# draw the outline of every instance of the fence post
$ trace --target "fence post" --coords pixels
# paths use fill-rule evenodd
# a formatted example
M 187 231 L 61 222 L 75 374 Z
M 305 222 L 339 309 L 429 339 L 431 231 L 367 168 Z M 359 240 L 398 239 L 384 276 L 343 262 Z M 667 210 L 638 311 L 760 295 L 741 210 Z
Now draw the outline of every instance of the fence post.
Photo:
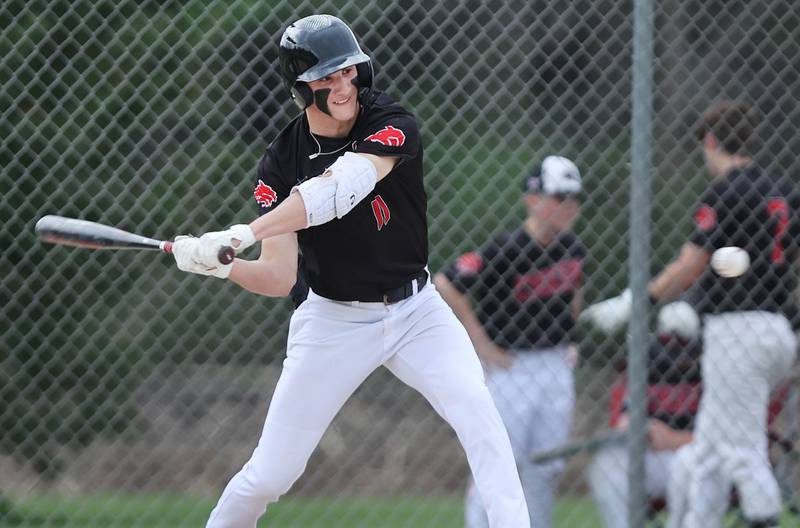
M 636 0 L 634 4 L 632 94 L 631 160 L 630 249 L 630 284 L 633 296 L 633 308 L 628 335 L 630 414 L 629 454 L 630 458 L 628 517 L 630 527 L 643 526 L 645 519 L 645 469 L 644 458 L 647 439 L 646 395 L 649 304 L 647 289 L 649 278 L 651 186 L 653 73 L 653 8 L 651 0 Z

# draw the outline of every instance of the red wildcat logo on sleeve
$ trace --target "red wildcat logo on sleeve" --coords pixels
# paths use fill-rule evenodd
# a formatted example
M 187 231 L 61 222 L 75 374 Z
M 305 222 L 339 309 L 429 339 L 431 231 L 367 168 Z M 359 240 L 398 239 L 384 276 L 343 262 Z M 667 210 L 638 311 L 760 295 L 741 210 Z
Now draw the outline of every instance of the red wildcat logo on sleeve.
M 717 224 L 717 215 L 715 210 L 710 205 L 704 204 L 695 212 L 694 221 L 696 225 L 701 231 L 706 232 L 714 228 Z
M 404 144 L 406 137 L 402 130 L 396 128 L 390 125 L 388 125 L 377 132 L 365 138 L 365 141 L 370 141 L 379 143 L 386 146 L 391 146 L 398 147 Z
M 260 178 L 257 185 L 254 190 L 254 196 L 259 205 L 266 208 L 271 206 L 271 204 L 277 200 L 277 194 L 270 186 L 265 184 Z

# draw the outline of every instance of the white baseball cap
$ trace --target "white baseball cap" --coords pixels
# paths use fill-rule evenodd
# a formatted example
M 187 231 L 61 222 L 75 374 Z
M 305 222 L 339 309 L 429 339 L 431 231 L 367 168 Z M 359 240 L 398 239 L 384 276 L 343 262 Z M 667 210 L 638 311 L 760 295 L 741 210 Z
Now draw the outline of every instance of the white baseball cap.
M 580 193 L 582 189 L 581 176 L 576 164 L 567 158 L 560 156 L 551 155 L 546 157 L 540 164 L 536 165 L 531 173 L 525 177 L 523 186 L 526 193 L 541 193 L 547 195 L 574 195 Z

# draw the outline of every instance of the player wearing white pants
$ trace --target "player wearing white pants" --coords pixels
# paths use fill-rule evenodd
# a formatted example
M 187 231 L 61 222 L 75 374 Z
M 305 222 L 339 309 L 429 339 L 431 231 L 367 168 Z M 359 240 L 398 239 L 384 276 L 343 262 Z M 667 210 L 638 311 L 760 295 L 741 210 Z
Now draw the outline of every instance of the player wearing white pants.
M 303 472 L 313 450 L 344 402 L 370 373 L 383 364 L 407 384 L 418 390 L 453 427 L 463 447 L 493 528 L 528 528 L 528 513 L 507 434 L 485 384 L 482 369 L 464 329 L 428 280 L 427 198 L 423 182 L 423 150 L 415 116 L 373 86 L 371 59 L 361 49 L 353 32 L 343 21 L 330 15 L 312 15 L 288 25 L 280 41 L 279 52 L 281 75 L 295 102 L 303 110 L 269 145 L 258 169 L 254 194 L 262 215 L 258 220 L 199 237 L 177 239 L 172 249 L 180 270 L 228 279 L 248 290 L 265 296 L 292 296 L 300 306 L 292 317 L 283 372 L 276 387 L 260 439 L 251 458 L 227 486 L 207 524 L 214 528 L 253 528 L 268 504 L 277 501 Z M 259 260 L 236 259 L 232 264 L 221 265 L 216 257 L 225 245 L 241 250 L 261 240 Z
M 628 449 L 624 442 L 604 447 L 598 451 L 588 468 L 587 473 L 589 484 L 606 528 L 627 528 L 629 524 L 629 463 Z M 671 467 L 676 455 L 676 451 L 655 451 L 649 448 L 645 454 L 645 480 L 643 484 L 648 498 L 666 497 L 667 488 L 670 477 Z
M 514 363 L 509 369 L 491 369 L 488 378 L 488 387 L 508 432 L 518 467 L 528 508 L 532 513 L 531 528 L 544 528 L 550 526 L 555 499 L 554 490 L 565 463 L 560 459 L 541 464 L 535 464 L 530 461 L 530 455 L 537 451 L 556 447 L 566 442 L 569 436 L 573 408 L 575 400 L 573 366 L 574 360 L 566 345 L 547 349 L 532 351 L 513 351 Z M 474 481 L 469 484 L 466 501 L 466 526 L 470 528 L 480 528 L 488 526 L 487 515 Z
M 578 354 L 570 344 L 575 318 L 580 309 L 580 288 L 585 248 L 571 230 L 579 212 L 578 195 L 582 188 L 579 170 L 571 160 L 560 156 L 548 156 L 523 177 L 523 197 L 528 213 L 523 225 L 514 230 L 496 235 L 478 251 L 464 254 L 435 277 L 437 287 L 463 323 L 486 368 L 488 386 L 509 434 L 529 510 L 531 527 L 544 528 L 551 526 L 556 486 L 564 464 L 559 460 L 539 465 L 529 462 L 533 452 L 561 445 L 568 439 L 575 399 L 573 369 Z M 479 499 L 480 486 L 473 482 L 467 488 L 465 523 L 468 528 L 487 527 L 487 516 Z M 474 307 L 468 293 L 473 293 Z
M 704 329 L 705 351 L 702 360 L 704 387 L 694 440 L 680 451 L 669 490 L 670 528 L 695 528 L 719 526 L 727 508 L 731 484 L 736 486 L 744 516 L 748 519 L 777 519 L 781 511 L 780 491 L 769 462 L 766 429 L 770 392 L 789 372 L 796 355 L 796 337 L 784 315 L 761 311 L 726 313 L 706 316 Z
M 528 527 L 526 505 L 520 494 L 513 457 L 510 450 L 502 449 L 509 441 L 484 383 L 482 369 L 464 329 L 431 284 L 419 293 L 396 304 L 331 301 L 310 292 L 308 298 L 292 316 L 288 339 L 287 357 L 270 405 L 262 435 L 251 458 L 230 482 L 209 519 L 208 527 L 229 527 L 252 526 L 268 504 L 276 501 L 304 471 L 307 461 L 331 421 L 348 398 L 372 371 L 383 365 L 402 381 L 420 392 L 441 416 L 451 424 L 466 452 L 468 461 L 495 527 Z
M 692 430 L 701 392 L 699 358 L 702 351 L 700 317 L 688 303 L 681 301 L 668 304 L 661 308 L 658 313 L 656 336 L 649 349 L 647 397 L 647 414 L 650 418 L 648 434 L 649 446 L 645 453 L 645 469 L 644 492 L 649 499 L 666 498 L 673 464 L 678 449 L 692 440 Z M 587 470 L 588 482 L 606 528 L 629 528 L 629 449 L 626 442 L 615 442 L 599 448 Z M 628 426 L 627 406 L 629 398 L 626 374 L 622 374 L 612 389 L 610 401 L 610 425 L 618 430 L 626 430 Z
M 705 391 L 698 415 L 696 439 L 678 459 L 693 453 L 686 502 L 679 497 L 669 503 L 674 512 L 673 525 L 714 527 L 731 481 L 735 483 L 742 498 L 743 512 L 753 526 L 776 526 L 780 512 L 779 497 L 766 454 L 766 420 L 769 389 L 776 383 L 775 376 L 789 367 L 795 341 L 786 315 L 798 312 L 794 294 L 798 284 L 793 264 L 797 260 L 800 235 L 800 193 L 791 178 L 768 172 L 754 161 L 763 142 L 759 135 L 762 120 L 757 110 L 744 101 L 723 101 L 708 108 L 693 130 L 702 147 L 705 164 L 712 180 L 693 211 L 694 229 L 677 258 L 652 280 L 648 287 L 651 300 L 663 302 L 687 292 L 700 313 L 706 314 L 702 374 Z M 607 331 L 618 330 L 629 318 L 631 311 L 630 291 L 588 307 L 583 316 Z M 737 247 L 746 251 L 751 265 L 744 269 L 711 259 L 717 249 Z

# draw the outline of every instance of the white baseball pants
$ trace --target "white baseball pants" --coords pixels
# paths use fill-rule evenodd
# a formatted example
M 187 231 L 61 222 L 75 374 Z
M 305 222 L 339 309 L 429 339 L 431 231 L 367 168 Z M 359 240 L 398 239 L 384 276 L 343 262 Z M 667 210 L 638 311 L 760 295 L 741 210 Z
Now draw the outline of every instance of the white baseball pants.
M 783 315 L 762 311 L 749 311 L 706 316 L 704 324 L 704 351 L 702 359 L 703 393 L 697 417 L 694 440 L 679 450 L 670 487 L 670 528 L 705 528 L 720 526 L 728 501 L 731 483 L 737 488 L 743 513 L 748 520 L 760 520 L 780 515 L 781 509 L 780 491 L 768 458 L 768 441 L 766 432 L 770 392 L 789 372 L 796 356 L 796 338 L 787 319 Z
M 630 463 L 627 446 L 622 443 L 604 447 L 598 451 L 587 469 L 588 482 L 606 528 L 628 528 L 629 524 L 628 506 L 629 492 L 629 484 L 628 480 Z M 677 451 L 659 451 L 647 450 L 645 454 L 645 491 L 648 498 L 666 497 L 672 463 Z
M 547 528 L 551 526 L 553 509 L 555 501 L 555 489 L 564 466 L 564 460 L 555 460 L 542 464 L 533 464 L 528 457 L 537 451 L 556 447 L 566 442 L 569 436 L 575 399 L 573 368 L 568 358 L 569 354 L 566 345 L 552 348 L 515 353 L 514 363 L 510 369 L 493 368 L 488 372 L 487 385 L 508 432 L 517 463 L 524 492 L 530 515 L 531 528 Z M 468 488 L 465 507 L 466 528 L 482 528 L 492 525 L 480 499 L 480 487 L 473 481 Z
M 403 382 L 419 391 L 454 429 L 463 447 L 493 528 L 529 528 L 528 513 L 508 436 L 485 384 L 482 369 L 466 332 L 432 285 L 428 284 L 421 292 L 396 304 L 335 302 L 311 293 L 291 318 L 286 356 L 282 373 L 275 389 L 259 442 L 250 459 L 228 484 L 206 524 L 210 528 L 253 528 L 269 503 L 277 501 L 303 473 L 309 458 L 329 424 L 348 398 L 373 370 L 384 365 Z

